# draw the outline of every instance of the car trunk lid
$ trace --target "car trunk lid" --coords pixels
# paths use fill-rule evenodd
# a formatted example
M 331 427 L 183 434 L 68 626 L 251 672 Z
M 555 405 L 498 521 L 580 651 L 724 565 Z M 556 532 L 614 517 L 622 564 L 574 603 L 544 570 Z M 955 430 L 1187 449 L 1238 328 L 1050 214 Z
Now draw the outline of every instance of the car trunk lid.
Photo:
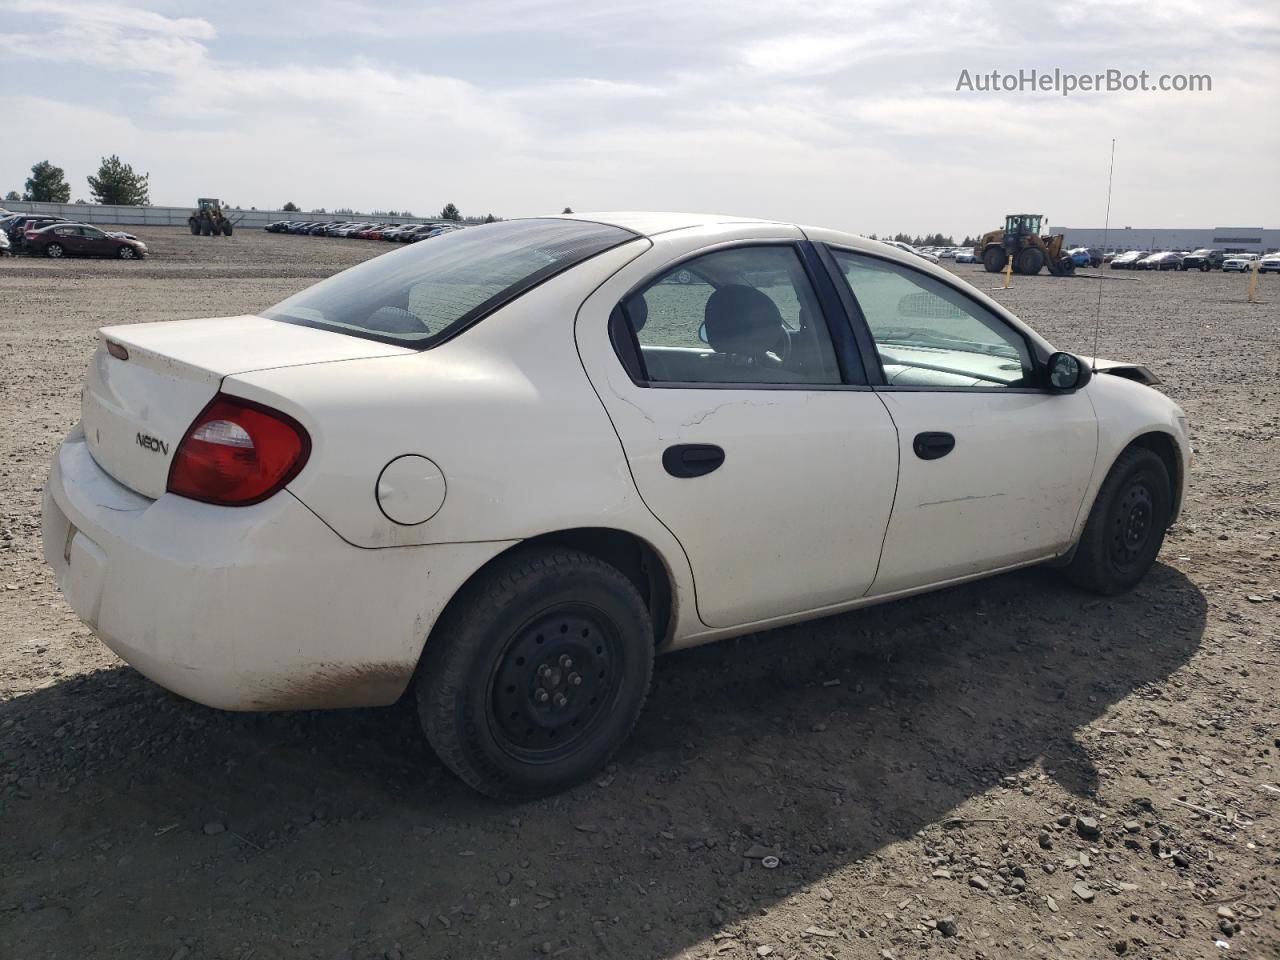
M 147 497 L 157 498 L 165 492 L 172 457 L 189 426 L 218 391 L 223 378 L 235 374 L 273 368 L 413 353 L 407 348 L 252 316 L 233 317 L 107 327 L 100 330 L 100 343 L 90 365 L 82 393 L 82 421 L 89 449 L 95 461 L 118 482 Z

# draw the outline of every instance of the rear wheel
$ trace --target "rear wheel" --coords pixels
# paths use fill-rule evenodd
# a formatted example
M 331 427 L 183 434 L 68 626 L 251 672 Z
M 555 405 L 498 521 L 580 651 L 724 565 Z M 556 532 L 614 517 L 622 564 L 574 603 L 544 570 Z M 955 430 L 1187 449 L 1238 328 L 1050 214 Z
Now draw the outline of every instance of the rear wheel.
M 45 249 L 46 255 L 51 258 L 62 258 L 65 253 L 64 247 L 58 243 L 50 243 Z
M 997 273 L 1005 269 L 1008 257 L 1003 248 L 998 246 L 990 246 L 983 252 L 982 259 L 983 264 L 987 272 Z
M 1100 489 L 1072 561 L 1065 569 L 1066 576 L 1077 585 L 1097 593 L 1112 595 L 1129 590 L 1147 574 L 1161 548 L 1172 510 L 1171 480 L 1163 461 L 1151 450 L 1134 446 L 1120 455 Z
M 1016 261 L 1018 272 L 1025 275 L 1037 275 L 1044 266 L 1044 258 L 1042 252 L 1034 247 L 1028 247 L 1019 252 Z
M 593 556 L 569 549 L 521 550 L 499 560 L 460 592 L 434 629 L 418 671 L 417 694 L 420 716 L 428 739 L 443 762 L 475 790 L 498 799 L 527 799 L 563 790 L 597 772 L 627 738 L 648 695 L 655 647 L 649 614 L 635 586 L 621 572 Z
M 1201 272 L 1208 272 L 1211 268 L 1210 263 L 1206 261 L 1201 264 L 1200 267 Z

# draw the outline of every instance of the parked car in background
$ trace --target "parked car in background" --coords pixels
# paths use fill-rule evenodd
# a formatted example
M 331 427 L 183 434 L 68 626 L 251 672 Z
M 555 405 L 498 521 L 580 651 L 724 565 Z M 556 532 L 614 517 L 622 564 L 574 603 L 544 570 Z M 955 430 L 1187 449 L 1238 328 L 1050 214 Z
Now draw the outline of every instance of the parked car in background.
M 1077 247 L 1068 251 L 1075 266 L 1080 267 L 1098 267 L 1102 265 L 1103 261 L 1103 255 L 1097 248 Z
M 12 244 L 6 231 L 0 230 L 0 256 L 13 256 Z
M 1148 256 L 1148 252 L 1135 250 L 1120 254 L 1113 258 L 1110 263 L 1110 269 L 1133 269 L 1137 263 Z
M 892 240 L 881 240 L 880 242 L 918 257 L 935 264 L 939 263 L 939 258 L 932 254 L 924 252 L 910 244 L 904 242 Z
M 38 230 L 53 223 L 68 222 L 66 218 L 55 216 L 31 214 L 18 214 L 4 220 L 4 228 L 10 239 L 12 252 L 16 253 L 25 251 L 26 235 L 28 230 Z
M 96 226 L 71 222 L 60 222 L 25 234 L 25 248 L 31 255 L 43 255 L 55 259 L 67 256 L 100 256 L 129 260 L 144 258 L 147 253 L 146 244 L 125 234 L 108 234 Z
M 1253 253 L 1237 253 L 1226 256 L 1221 267 L 1224 272 L 1244 272 L 1253 269 L 1253 264 L 1261 259 L 1259 254 Z
M 991 296 L 912 254 L 834 230 L 664 212 L 511 220 L 448 233 L 333 275 L 259 315 L 104 327 L 81 394 L 81 420 L 54 454 L 43 498 L 43 551 L 74 611 L 119 655 L 160 685 L 209 706 L 245 711 L 390 705 L 412 685 L 425 733 L 440 760 L 477 791 L 513 801 L 549 794 L 593 777 L 627 738 L 645 702 L 657 653 L 828 615 L 1021 567 L 1058 561 L 1073 584 L 1107 596 L 1126 592 L 1146 577 L 1178 512 L 1191 453 L 1187 419 L 1143 367 L 1060 352 Z M 1105 609 L 1081 619 L 1105 627 Z M 762 724 L 777 709 L 758 703 Z
M 1272 272 L 1280 272 L 1280 253 L 1273 253 L 1261 257 L 1259 271 L 1263 273 Z
M 957 248 L 954 257 L 955 263 L 962 263 L 971 264 L 977 262 L 977 258 L 971 248 Z
M 1184 267 L 1189 270 L 1194 269 L 1205 272 L 1215 269 L 1220 269 L 1226 254 L 1221 249 L 1200 248 L 1184 257 Z
M 1172 251 L 1165 251 L 1152 254 L 1134 264 L 1136 269 L 1161 271 L 1182 269 L 1182 254 Z

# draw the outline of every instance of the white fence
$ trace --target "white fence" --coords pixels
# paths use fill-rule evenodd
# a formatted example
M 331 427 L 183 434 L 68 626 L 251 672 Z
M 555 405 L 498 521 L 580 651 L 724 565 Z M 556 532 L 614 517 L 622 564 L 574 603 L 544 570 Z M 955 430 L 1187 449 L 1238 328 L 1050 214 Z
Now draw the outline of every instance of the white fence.
M 36 213 L 62 217 L 79 222 L 147 226 L 185 226 L 194 207 L 135 206 L 84 204 L 66 204 L 20 201 L 0 201 L 0 205 L 15 213 Z M 438 217 L 411 217 L 379 215 L 271 211 L 231 208 L 225 211 L 232 221 L 241 228 L 260 228 L 272 222 L 283 220 L 302 221 L 332 221 L 357 219 L 381 222 L 412 223 L 438 222 Z

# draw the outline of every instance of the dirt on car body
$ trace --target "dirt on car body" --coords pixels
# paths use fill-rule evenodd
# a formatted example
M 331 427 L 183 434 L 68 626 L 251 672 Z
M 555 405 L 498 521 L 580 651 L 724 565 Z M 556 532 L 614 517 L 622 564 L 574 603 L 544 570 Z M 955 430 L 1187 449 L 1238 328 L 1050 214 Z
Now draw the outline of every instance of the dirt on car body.
M 1259 304 L 1245 303 L 1246 277 L 1216 273 L 1141 273 L 1103 282 L 1103 326 L 1094 351 L 1097 280 L 1016 277 L 1007 291 L 977 264 L 953 267 L 1066 350 L 1145 364 L 1190 417 L 1196 451 L 1182 513 L 1150 577 L 1129 595 L 1099 600 L 1038 569 L 658 659 L 650 706 L 626 747 L 600 778 L 554 799 L 514 807 L 482 801 L 448 774 L 422 743 L 411 698 L 377 711 L 223 714 L 167 694 L 115 659 L 70 613 L 40 557 L 39 503 L 50 454 L 77 417 L 79 386 L 100 325 L 254 312 L 343 267 L 386 250 L 383 244 L 240 231 L 228 239 L 137 228 L 153 253 L 145 262 L 0 260 L 0 599 L 0 953 L 17 957 L 349 958 L 715 957 L 960 958 L 1280 957 L 1280 543 L 1279 281 L 1263 277 Z

